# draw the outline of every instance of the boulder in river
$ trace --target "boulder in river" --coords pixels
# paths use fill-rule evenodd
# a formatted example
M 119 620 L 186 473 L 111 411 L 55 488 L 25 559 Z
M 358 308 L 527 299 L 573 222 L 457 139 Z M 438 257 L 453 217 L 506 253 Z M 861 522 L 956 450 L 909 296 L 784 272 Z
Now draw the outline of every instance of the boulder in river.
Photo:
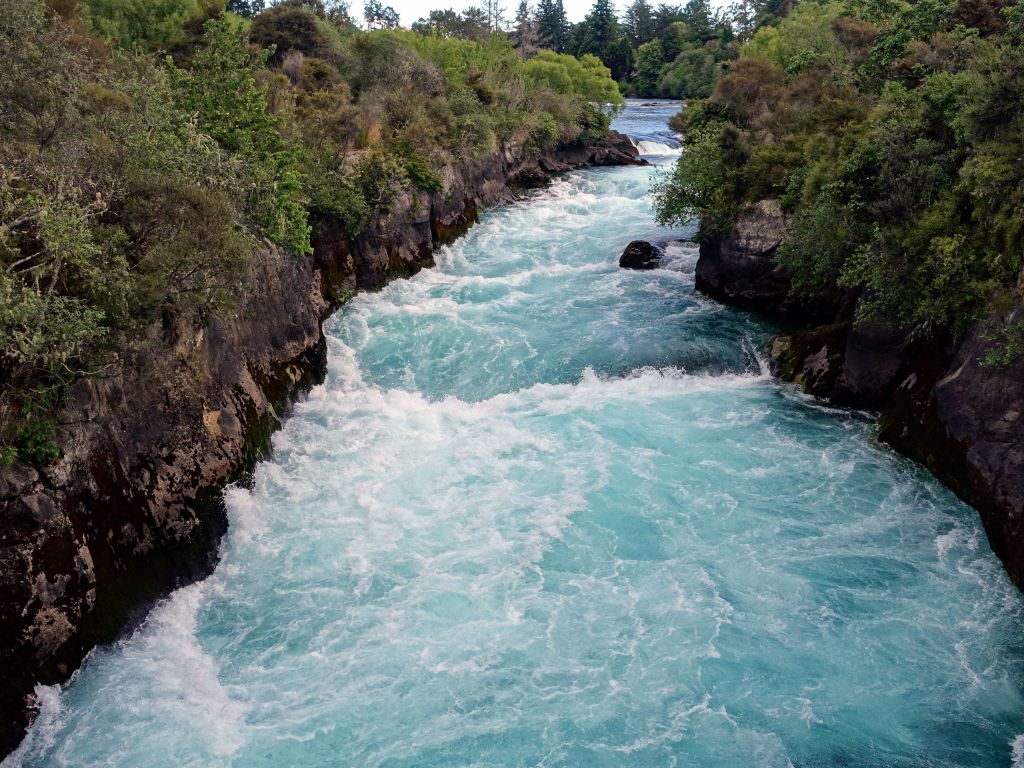
M 619 266 L 627 269 L 644 270 L 655 269 L 660 265 L 662 253 L 661 249 L 646 241 L 638 240 L 630 242 L 620 257 Z

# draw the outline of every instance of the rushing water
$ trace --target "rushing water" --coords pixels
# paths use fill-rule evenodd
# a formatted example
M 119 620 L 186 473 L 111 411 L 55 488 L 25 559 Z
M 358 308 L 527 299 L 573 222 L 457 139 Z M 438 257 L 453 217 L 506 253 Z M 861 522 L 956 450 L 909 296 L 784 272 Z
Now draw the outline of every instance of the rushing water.
M 327 324 L 330 372 L 274 438 L 274 458 L 258 467 L 252 488 L 227 492 L 231 526 L 216 573 L 164 601 L 132 638 L 95 652 L 67 688 L 39 688 L 44 711 L 12 765 L 145 767 L 182 766 L 875 766 L 1024 765 L 1024 604 L 988 548 L 976 514 L 922 471 L 874 442 L 869 417 L 822 407 L 766 376 L 756 354 L 770 329 L 693 293 L 694 248 L 674 245 L 667 268 L 647 273 L 618 270 L 616 257 L 631 238 L 681 236 L 655 228 L 647 195 L 652 169 L 622 168 L 571 173 L 515 205 L 491 212 L 463 240 L 439 254 L 439 267 L 353 300 Z M 665 120 L 674 108 L 631 105 L 619 123 L 651 151 L 668 151 Z

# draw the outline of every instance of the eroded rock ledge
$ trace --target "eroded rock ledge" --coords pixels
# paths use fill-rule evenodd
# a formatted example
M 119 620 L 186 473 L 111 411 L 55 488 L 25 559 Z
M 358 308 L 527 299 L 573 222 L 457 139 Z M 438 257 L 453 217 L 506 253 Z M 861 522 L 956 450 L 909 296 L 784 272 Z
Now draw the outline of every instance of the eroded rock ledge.
M 407 276 L 433 263 L 434 248 L 462 234 L 485 208 L 513 199 L 512 186 L 528 186 L 548 172 L 586 165 L 643 164 L 628 137 L 616 134 L 593 146 L 571 146 L 540 156 L 521 147 L 507 147 L 484 160 L 447 173 L 444 193 L 409 192 L 358 236 L 349 239 L 339 223 L 329 220 L 314 221 L 314 253 L 307 258 L 292 258 L 269 246 L 256 255 L 249 275 L 239 275 L 239 287 L 247 289 L 235 316 L 200 328 L 184 326 L 156 329 L 147 350 L 109 375 L 79 381 L 59 419 L 60 460 L 40 470 L 19 463 L 0 472 L 0 747 L 4 755 L 19 743 L 30 718 L 33 686 L 64 681 L 95 644 L 111 640 L 144 613 L 152 601 L 180 585 L 208 574 L 215 563 L 217 544 L 227 525 L 219 490 L 252 467 L 291 399 L 323 378 L 327 354 L 320 324 L 336 307 L 360 289 L 377 289 L 394 277 Z
M 880 411 L 879 439 L 922 464 L 979 511 L 993 551 L 1001 558 L 1012 580 L 1024 590 L 1024 404 L 1024 359 L 1002 368 L 984 366 L 985 326 L 982 322 L 956 339 L 939 333 L 929 338 L 915 338 L 905 330 L 880 323 L 853 324 L 854 296 L 831 297 L 812 306 L 795 300 L 789 294 L 789 275 L 775 265 L 774 254 L 786 231 L 782 213 L 775 201 L 763 201 L 744 210 L 730 234 L 709 237 L 701 246 L 696 279 L 698 289 L 724 302 L 757 310 L 796 325 L 800 329 L 776 338 L 771 347 L 772 366 L 781 377 L 798 383 L 808 392 L 836 404 Z M 1024 314 L 1020 305 L 1005 319 L 1011 321 Z

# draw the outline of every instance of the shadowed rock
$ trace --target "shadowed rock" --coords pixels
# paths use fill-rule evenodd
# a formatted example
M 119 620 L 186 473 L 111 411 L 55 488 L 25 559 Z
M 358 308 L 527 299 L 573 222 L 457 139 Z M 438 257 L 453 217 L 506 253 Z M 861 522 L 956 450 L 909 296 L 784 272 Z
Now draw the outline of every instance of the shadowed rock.
M 70 391 L 66 408 L 56 416 L 60 459 L 40 469 L 18 463 L 0 470 L 0 684 L 0 756 L 17 746 L 28 723 L 33 685 L 64 682 L 93 645 L 112 639 L 143 616 L 147 606 L 174 588 L 209 573 L 217 559 L 217 544 L 227 525 L 220 488 L 243 475 L 260 454 L 291 398 L 324 377 L 327 351 L 320 323 L 359 289 L 373 289 L 432 264 L 434 249 L 464 233 L 484 208 L 515 199 L 512 180 L 540 181 L 545 170 L 563 170 L 587 164 L 639 164 L 629 138 L 614 134 L 596 145 L 573 144 L 541 154 L 523 144 L 505 146 L 482 159 L 445 169 L 445 191 L 408 190 L 353 238 L 342 223 L 326 215 L 313 220 L 313 254 L 298 259 L 266 245 L 254 256 L 250 273 L 238 277 L 247 288 L 234 314 L 199 327 L 183 321 L 150 328 L 150 344 L 103 375 L 79 380 Z
M 661 261 L 662 251 L 647 241 L 638 240 L 630 242 L 620 257 L 618 265 L 622 268 L 638 270 L 648 270 L 657 268 Z
M 1013 582 L 1024 587 L 1024 357 L 1002 367 L 983 365 L 991 323 L 1009 326 L 1024 318 L 1024 306 L 1019 305 L 1004 317 L 988 319 L 956 337 L 940 331 L 917 339 L 907 330 L 879 322 L 855 323 L 857 295 L 824 296 L 810 304 L 792 296 L 791 275 L 777 264 L 775 255 L 785 236 L 785 220 L 776 200 L 762 200 L 743 209 L 729 232 L 708 234 L 702 242 L 696 272 L 696 288 L 718 300 L 796 322 L 803 328 L 775 338 L 771 348 L 774 373 L 799 384 L 806 391 L 836 404 L 880 410 L 879 439 L 923 464 L 980 513 L 993 551 L 1001 558 Z

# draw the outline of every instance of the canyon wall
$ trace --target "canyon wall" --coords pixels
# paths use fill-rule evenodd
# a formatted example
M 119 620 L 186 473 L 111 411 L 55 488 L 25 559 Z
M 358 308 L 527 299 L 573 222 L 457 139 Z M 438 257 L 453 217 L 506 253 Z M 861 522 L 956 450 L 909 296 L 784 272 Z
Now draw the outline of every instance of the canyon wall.
M 349 238 L 337 221 L 314 221 L 313 254 L 294 259 L 269 245 L 257 254 L 248 273 L 239 275 L 239 304 L 234 315 L 199 327 L 181 324 L 153 328 L 141 352 L 106 373 L 78 381 L 58 418 L 59 461 L 41 468 L 17 463 L 0 471 L 0 747 L 5 754 L 17 745 L 31 716 L 33 686 L 65 681 L 93 645 L 112 640 L 143 617 L 154 599 L 187 582 L 205 576 L 215 564 L 218 541 L 227 525 L 220 492 L 225 484 L 242 478 L 259 456 L 293 397 L 323 379 L 327 351 L 320 324 L 337 306 L 359 290 L 379 288 L 394 277 L 408 276 L 433 263 L 433 249 L 465 232 L 484 208 L 512 200 L 515 188 L 535 184 L 547 173 L 584 165 L 642 163 L 628 138 L 615 133 L 595 146 L 569 146 L 542 156 L 523 147 L 505 148 L 480 161 L 447 171 L 444 193 L 408 192 L 358 236 Z
M 777 266 L 773 254 L 786 233 L 782 212 L 775 201 L 762 201 L 745 209 L 730 232 L 704 239 L 696 271 L 697 288 L 720 301 L 763 312 L 798 329 L 775 338 L 771 349 L 772 367 L 781 377 L 796 382 L 808 392 L 836 404 L 880 411 L 879 439 L 922 464 L 979 511 L 993 551 L 1001 558 L 1012 580 L 1024 589 L 1024 404 L 1024 359 L 1005 366 L 983 364 L 989 323 L 979 322 L 956 337 L 938 331 L 925 337 L 882 322 L 855 323 L 856 296 L 837 296 L 811 303 L 791 297 L 788 274 Z M 1012 322 L 1024 314 L 1024 307 L 1016 306 L 1002 322 Z

